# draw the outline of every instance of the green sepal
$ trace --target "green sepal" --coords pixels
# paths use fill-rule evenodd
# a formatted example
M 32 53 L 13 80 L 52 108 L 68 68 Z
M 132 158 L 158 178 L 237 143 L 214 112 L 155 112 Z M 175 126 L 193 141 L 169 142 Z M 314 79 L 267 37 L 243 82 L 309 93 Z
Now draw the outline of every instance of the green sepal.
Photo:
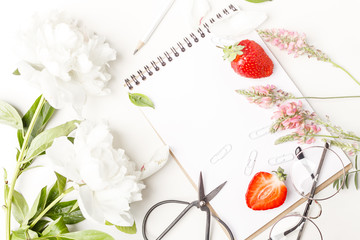
M 273 171 L 279 179 L 281 181 L 285 181 L 287 177 L 287 174 L 285 174 L 284 169 L 283 170 L 280 166 L 277 171 Z
M 243 51 L 244 47 L 245 46 L 239 45 L 239 43 L 236 43 L 236 44 L 228 46 L 225 46 L 221 49 L 223 49 L 223 54 L 224 52 L 223 59 L 225 60 L 229 60 L 227 61 L 231 62 L 238 56 L 236 55 L 241 55 L 243 54 L 242 49 Z

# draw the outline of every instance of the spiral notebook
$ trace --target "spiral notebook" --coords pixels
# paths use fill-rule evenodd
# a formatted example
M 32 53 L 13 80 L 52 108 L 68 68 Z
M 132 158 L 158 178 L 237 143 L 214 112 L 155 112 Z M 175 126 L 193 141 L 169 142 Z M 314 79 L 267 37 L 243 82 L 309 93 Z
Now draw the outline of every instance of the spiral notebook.
M 274 63 L 274 72 L 270 77 L 256 80 L 243 78 L 235 73 L 231 68 L 229 62 L 223 60 L 221 49 L 216 48 L 216 40 L 211 34 L 211 25 L 237 11 L 236 6 L 230 5 L 210 19 L 195 31 L 190 33 L 178 42 L 164 50 L 163 54 L 154 57 L 149 63 L 124 79 L 124 86 L 128 87 L 130 91 L 142 93 L 150 97 L 155 104 L 155 109 L 147 108 L 142 108 L 143 113 L 163 141 L 170 146 L 173 155 L 193 183 L 198 181 L 199 171 L 203 172 L 204 180 L 207 184 L 206 188 L 211 189 L 224 181 L 229 181 L 216 199 L 212 200 L 211 204 L 215 211 L 230 227 L 234 233 L 236 239 L 251 239 L 268 227 L 281 216 L 289 212 L 304 201 L 294 192 L 289 183 L 287 200 L 281 207 L 266 211 L 253 211 L 246 206 L 245 195 L 249 183 L 255 172 L 264 171 L 270 172 L 276 170 L 278 166 L 270 164 L 269 159 L 277 158 L 288 160 L 281 165 L 286 171 L 290 169 L 291 160 L 295 158 L 294 151 L 298 144 L 294 142 L 278 145 L 274 145 L 274 141 L 281 135 L 275 134 L 268 134 L 272 114 L 274 110 L 266 110 L 247 102 L 245 98 L 236 93 L 235 89 L 245 89 L 255 85 L 273 84 L 300 97 L 300 92 L 268 49 L 256 32 L 246 35 L 242 39 L 252 39 L 261 45 Z M 323 187 L 333 181 L 341 168 L 328 163 L 324 167 L 320 180 Z M 342 151 L 337 151 L 349 169 L 350 165 L 349 160 Z M 304 107 L 311 110 L 309 104 L 304 100 Z M 318 145 L 324 144 L 318 141 Z

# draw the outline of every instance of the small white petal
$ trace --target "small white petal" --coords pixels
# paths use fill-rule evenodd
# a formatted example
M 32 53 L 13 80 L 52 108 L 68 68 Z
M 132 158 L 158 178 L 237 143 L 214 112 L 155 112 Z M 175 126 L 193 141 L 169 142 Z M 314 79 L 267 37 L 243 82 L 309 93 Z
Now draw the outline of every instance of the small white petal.
M 169 158 L 169 146 L 165 145 L 158 149 L 149 161 L 145 163 L 141 169 L 142 174 L 141 175 L 140 180 L 142 180 L 152 175 L 161 169 L 167 162 Z
M 191 14 L 192 24 L 194 27 L 198 27 L 202 22 L 203 19 L 206 18 L 207 14 L 211 11 L 211 6 L 209 0 L 193 0 L 193 4 Z
M 46 150 L 46 155 L 49 159 L 48 163 L 52 169 L 60 174 L 73 181 L 81 184 L 81 178 L 79 173 L 73 144 L 65 137 L 60 137 L 55 139 L 51 147 Z
M 241 38 L 242 35 L 249 33 L 254 30 L 264 22 L 267 18 L 266 14 L 262 12 L 252 11 L 246 11 L 240 10 L 236 13 L 235 13 L 228 17 L 214 23 L 211 29 L 214 35 L 219 38 L 228 40 L 237 41 Z
M 79 191 L 79 195 L 78 202 L 82 213 L 86 219 L 92 219 L 97 222 L 103 224 L 105 223 L 104 216 L 101 206 L 95 197 L 93 191 L 91 191 L 89 187 L 85 185 L 85 186 L 80 187 Z

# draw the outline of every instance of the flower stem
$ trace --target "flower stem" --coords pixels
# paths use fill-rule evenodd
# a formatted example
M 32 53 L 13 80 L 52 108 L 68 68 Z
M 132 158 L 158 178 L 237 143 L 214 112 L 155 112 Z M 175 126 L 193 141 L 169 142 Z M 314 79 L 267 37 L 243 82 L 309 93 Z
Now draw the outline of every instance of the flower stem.
M 353 95 L 355 96 L 343 96 L 327 97 L 294 97 L 291 99 L 338 99 L 353 98 L 360 98 L 360 96 L 359 96 Z
M 10 240 L 11 232 L 11 216 L 12 200 L 16 181 L 19 176 L 20 170 L 22 163 L 23 158 L 24 160 L 26 150 L 28 145 L 31 134 L 34 127 L 37 119 L 46 100 L 43 96 L 40 99 L 39 103 L 34 114 L 32 118 L 29 126 L 24 138 L 24 141 L 20 151 L 17 159 L 17 163 L 15 167 L 15 172 L 14 172 L 9 191 L 6 203 L 6 220 L 5 218 L 6 226 L 6 240 Z
M 74 187 L 70 187 L 70 188 L 66 190 L 61 194 L 52 202 L 43 210 L 35 220 L 31 223 L 30 228 L 30 229 L 35 226 L 38 221 L 53 207 L 66 196 L 66 195 L 74 190 Z
M 355 79 L 355 77 L 351 75 L 348 71 L 339 65 L 330 60 L 328 61 L 334 65 L 332 66 L 336 66 L 335 67 L 339 68 L 349 75 L 359 86 L 360 84 L 360 82 L 359 81 Z

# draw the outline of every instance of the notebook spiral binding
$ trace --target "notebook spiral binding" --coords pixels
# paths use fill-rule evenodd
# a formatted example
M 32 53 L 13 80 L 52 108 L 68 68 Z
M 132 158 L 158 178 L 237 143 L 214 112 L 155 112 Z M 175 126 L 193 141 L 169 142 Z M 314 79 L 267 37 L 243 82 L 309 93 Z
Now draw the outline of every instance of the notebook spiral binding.
M 232 3 L 227 8 L 223 9 L 222 13 L 217 13 L 215 18 L 210 18 L 208 23 L 203 23 L 202 26 L 197 29 L 197 34 L 193 33 L 193 32 L 189 34 L 189 36 L 184 37 L 182 41 L 177 42 L 175 46 L 170 47 L 170 50 L 163 53 L 163 56 L 158 56 L 156 60 L 152 60 L 149 65 L 145 65 L 143 69 L 138 69 L 137 74 L 133 74 L 128 78 L 126 78 L 124 86 L 127 86 L 131 90 L 134 88 L 133 85 L 140 85 L 140 80 L 144 81 L 151 76 L 156 72 L 160 70 L 159 66 L 164 67 L 171 62 L 176 58 L 180 56 L 180 53 L 185 52 L 187 48 L 191 48 L 195 44 L 200 41 L 201 38 L 205 38 L 206 34 L 211 33 L 210 29 L 210 25 L 215 23 L 217 19 L 222 19 L 224 15 L 228 15 L 232 12 L 239 11 Z

